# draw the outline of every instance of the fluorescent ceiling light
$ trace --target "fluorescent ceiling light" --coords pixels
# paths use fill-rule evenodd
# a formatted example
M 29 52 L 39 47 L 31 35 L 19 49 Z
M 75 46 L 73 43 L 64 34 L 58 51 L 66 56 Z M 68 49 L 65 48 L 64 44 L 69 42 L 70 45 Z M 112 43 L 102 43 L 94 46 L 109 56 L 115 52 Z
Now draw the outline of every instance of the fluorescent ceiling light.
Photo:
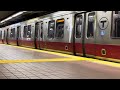
M 5 19 L 0 22 L 1 23 L 2 23 L 11 19 L 24 13 L 24 12 L 28 12 L 26 11 L 22 11 L 20 12 L 19 12 Z
M 15 17 L 24 13 L 24 12 L 28 12 L 26 11 L 21 11 L 23 12 L 19 12 L 11 16 L 14 17 Z

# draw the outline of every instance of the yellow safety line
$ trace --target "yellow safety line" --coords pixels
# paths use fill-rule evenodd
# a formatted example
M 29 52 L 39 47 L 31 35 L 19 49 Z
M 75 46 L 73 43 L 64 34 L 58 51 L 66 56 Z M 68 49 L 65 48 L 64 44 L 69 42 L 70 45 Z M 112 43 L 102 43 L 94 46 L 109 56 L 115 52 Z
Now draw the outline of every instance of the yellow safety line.
M 65 61 L 63 62 L 72 61 L 80 61 L 80 59 L 68 58 L 57 58 L 53 59 L 39 59 L 25 60 L 0 60 L 0 63 L 19 63 L 32 62 L 61 62 Z M 82 60 L 82 59 L 81 58 L 81 60 Z
M 40 50 L 28 48 L 16 46 L 12 46 L 15 47 L 24 49 L 29 50 L 40 52 L 51 54 L 62 56 L 67 57 L 69 58 L 61 58 L 47 59 L 37 59 L 33 60 L 35 59 L 31 60 L 1 60 L 0 63 L 18 63 L 22 62 L 20 63 L 27 62 L 50 62 L 65 61 L 79 61 L 84 60 L 90 62 L 101 64 L 110 66 L 115 67 L 120 67 L 120 64 L 118 63 L 111 62 L 99 60 L 97 59 L 89 58 L 77 56 L 74 56 L 61 53 L 46 51 Z M 13 45 L 8 45 L 11 46 Z

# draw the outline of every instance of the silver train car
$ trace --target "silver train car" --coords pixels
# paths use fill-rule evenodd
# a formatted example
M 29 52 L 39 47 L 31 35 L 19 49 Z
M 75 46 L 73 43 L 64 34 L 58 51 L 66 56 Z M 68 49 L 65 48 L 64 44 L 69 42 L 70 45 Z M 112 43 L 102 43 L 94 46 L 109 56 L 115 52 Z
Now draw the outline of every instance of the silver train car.
M 21 46 L 33 48 L 54 51 L 63 53 L 67 53 L 75 55 L 79 55 L 83 56 L 96 58 L 113 61 L 120 62 L 120 40 L 120 12 L 118 11 L 93 11 L 89 12 L 83 11 L 59 11 L 46 15 L 42 16 L 32 19 L 22 22 L 7 26 L 0 29 L 0 43 L 3 43 L 8 44 Z

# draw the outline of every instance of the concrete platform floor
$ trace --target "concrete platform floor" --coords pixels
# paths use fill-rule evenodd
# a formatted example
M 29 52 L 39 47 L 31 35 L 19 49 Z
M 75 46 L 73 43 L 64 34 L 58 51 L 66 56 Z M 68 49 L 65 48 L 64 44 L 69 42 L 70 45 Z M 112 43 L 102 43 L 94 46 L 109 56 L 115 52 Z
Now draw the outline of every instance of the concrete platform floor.
M 0 45 L 0 79 L 120 79 L 120 64 L 112 63 L 113 62 L 102 61 L 98 60 L 98 62 L 103 62 L 101 63 L 96 63 L 94 59 L 81 57 L 76 57 L 71 55 L 59 54 L 55 53 L 57 54 L 51 52 L 43 53 L 45 51 L 38 52 L 34 50 L 27 50 L 20 48 L 19 48 L 12 46 L 4 45 Z M 39 59 L 43 61 L 43 62 L 26 62 L 22 59 L 31 59 L 31 61 L 33 61 L 32 59 Z M 44 61 L 46 58 L 52 60 L 52 59 L 56 59 L 56 62 L 52 61 L 50 62 Z M 21 59 L 21 61 L 19 62 L 11 63 L 14 61 L 18 61 L 16 60 Z M 57 58 L 61 59 L 61 61 L 59 63 L 56 58 Z M 67 58 L 69 62 L 67 62 L 64 60 L 62 61 L 62 59 L 65 59 L 67 60 Z M 3 62 L 5 58 L 6 62 Z M 70 59 L 72 60 L 73 58 L 73 61 L 69 61 Z M 9 62 L 7 62 L 11 60 L 13 61 Z M 118 67 L 113 67 L 116 66 Z M 93 61 L 95 62 L 92 62 Z
M 37 63 L 22 63 L 6 64 L 0 64 L 0 79 L 120 79 L 120 68 L 116 68 L 99 64 L 89 62 L 85 61 L 84 61 L 76 62 L 53 62 Z

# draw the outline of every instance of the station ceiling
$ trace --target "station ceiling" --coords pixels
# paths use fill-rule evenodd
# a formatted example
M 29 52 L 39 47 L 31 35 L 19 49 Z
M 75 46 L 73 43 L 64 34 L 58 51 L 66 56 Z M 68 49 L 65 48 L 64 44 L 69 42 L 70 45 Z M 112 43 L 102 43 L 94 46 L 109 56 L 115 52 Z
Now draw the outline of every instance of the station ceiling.
M 56 11 L 28 11 L 24 13 L 23 14 L 18 16 L 3 23 L 0 23 L 0 28 L 5 26 L 19 22 L 20 22 L 33 18 L 37 17 L 48 14 Z M 16 13 L 20 11 L 0 11 L 0 21 L 1 21 Z
M 0 21 L 1 21 L 6 18 L 10 16 L 15 13 L 17 13 L 17 11 L 0 11 Z

